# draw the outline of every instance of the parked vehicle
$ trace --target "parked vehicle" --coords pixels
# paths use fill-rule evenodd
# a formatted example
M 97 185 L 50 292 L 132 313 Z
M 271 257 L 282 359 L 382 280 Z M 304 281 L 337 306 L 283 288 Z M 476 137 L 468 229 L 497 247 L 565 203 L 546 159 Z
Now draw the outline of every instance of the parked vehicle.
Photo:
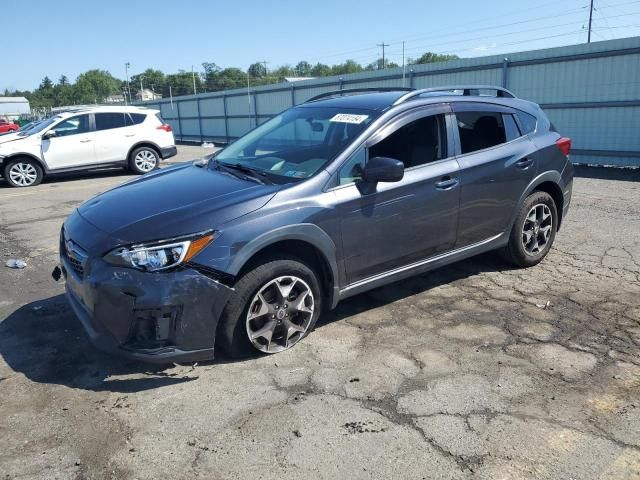
M 39 184 L 46 175 L 109 167 L 122 166 L 138 174 L 148 173 L 158 167 L 160 160 L 174 156 L 177 152 L 171 127 L 162 120 L 158 111 L 137 107 L 95 107 L 64 112 L 43 121 L 29 130 L 27 136 L 18 136 L 6 142 L 0 142 L 0 170 L 11 187 L 26 187 Z
M 18 131 L 21 127 L 17 124 L 8 120 L 2 119 L 0 119 L 0 134 L 1 134 Z
M 571 203 L 573 168 L 568 158 L 571 141 L 557 133 L 538 105 L 518 98 L 504 88 L 471 86 L 416 90 L 347 90 L 324 94 L 288 110 L 256 128 L 208 160 L 166 168 L 116 188 L 87 201 L 65 221 L 61 232 L 60 258 L 68 299 L 93 341 L 102 348 L 149 361 L 167 362 L 211 358 L 216 345 L 235 357 L 257 352 L 274 353 L 290 348 L 311 332 L 321 313 L 350 296 L 487 251 L 499 249 L 517 266 L 528 267 L 539 263 L 549 251 Z

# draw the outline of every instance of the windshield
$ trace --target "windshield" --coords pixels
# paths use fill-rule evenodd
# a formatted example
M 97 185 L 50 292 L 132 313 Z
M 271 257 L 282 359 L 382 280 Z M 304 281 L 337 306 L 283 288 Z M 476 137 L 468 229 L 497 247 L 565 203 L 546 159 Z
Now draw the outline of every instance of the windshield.
M 51 125 L 56 121 L 60 119 L 60 117 L 56 116 L 43 120 L 43 121 L 32 128 L 29 129 L 27 133 L 30 135 L 36 134 L 43 131 Z
M 283 183 L 309 178 L 323 168 L 343 150 L 378 116 L 378 112 L 369 110 L 304 106 L 290 109 L 275 117 L 239 139 L 219 153 L 215 158 L 224 165 L 241 165 L 266 174 L 271 180 Z

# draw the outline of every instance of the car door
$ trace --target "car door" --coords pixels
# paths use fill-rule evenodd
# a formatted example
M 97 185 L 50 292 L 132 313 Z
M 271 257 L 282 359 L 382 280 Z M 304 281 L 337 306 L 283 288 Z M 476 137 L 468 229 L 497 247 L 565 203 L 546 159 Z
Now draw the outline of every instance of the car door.
M 457 128 L 453 128 L 456 141 L 457 160 L 460 166 L 460 209 L 457 239 L 457 246 L 461 247 L 483 241 L 500 234 L 506 230 L 522 193 L 536 174 L 537 167 L 535 146 L 526 135 L 521 135 L 514 117 L 515 111 L 509 108 L 488 103 L 461 102 L 452 104 Z
M 49 169 L 53 170 L 63 168 L 69 168 L 87 165 L 94 163 L 95 154 L 94 149 L 94 133 L 91 128 L 90 117 L 88 113 L 73 116 L 61 121 L 53 126 L 47 131 L 55 131 L 55 135 L 49 138 L 43 138 L 41 145 L 42 156 Z
M 116 162 L 126 160 L 130 147 L 134 144 L 136 133 L 136 128 L 133 123 L 127 112 L 97 112 L 94 114 L 96 131 L 95 138 L 96 162 L 103 163 Z
M 447 153 L 451 150 L 451 140 L 448 135 L 445 116 L 449 107 L 441 106 L 421 112 L 414 112 L 398 118 L 372 136 L 338 171 L 337 187 L 333 191 L 340 222 L 344 268 L 349 284 L 410 264 L 451 249 L 455 243 L 459 198 L 457 161 Z M 368 159 L 376 156 L 386 156 L 403 161 L 405 165 L 404 178 L 398 182 L 370 185 L 361 181 L 361 174 Z

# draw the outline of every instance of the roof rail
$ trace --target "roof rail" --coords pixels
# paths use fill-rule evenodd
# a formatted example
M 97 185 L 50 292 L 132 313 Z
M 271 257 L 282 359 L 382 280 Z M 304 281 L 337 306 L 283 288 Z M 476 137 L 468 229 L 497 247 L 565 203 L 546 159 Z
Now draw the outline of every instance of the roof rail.
M 370 93 L 377 92 L 400 92 L 404 91 L 411 92 L 415 89 L 400 87 L 374 87 L 372 88 L 360 88 L 346 89 L 328 92 L 323 93 L 315 96 L 303 102 L 306 103 L 319 100 L 323 98 L 331 97 L 336 96 L 341 96 L 345 94 Z
M 396 100 L 392 105 L 397 105 L 411 99 L 426 93 L 431 93 L 442 92 L 444 93 L 458 90 L 462 90 L 462 96 L 474 96 L 480 94 L 473 92 L 480 90 L 494 90 L 496 93 L 496 97 L 512 98 L 516 98 L 515 94 L 507 89 L 499 86 L 481 85 L 453 85 L 451 86 L 433 87 L 429 88 L 414 90 L 407 93 Z

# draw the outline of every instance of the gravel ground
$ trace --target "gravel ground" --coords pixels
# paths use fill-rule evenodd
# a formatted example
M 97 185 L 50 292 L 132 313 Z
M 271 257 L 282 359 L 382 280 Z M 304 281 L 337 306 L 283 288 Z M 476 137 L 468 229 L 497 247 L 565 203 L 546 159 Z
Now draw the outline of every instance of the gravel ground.
M 63 285 L 52 281 L 49 274 L 56 263 L 56 244 L 61 221 L 82 201 L 130 177 L 118 172 L 71 178 L 25 190 L 8 189 L 0 183 L 0 259 L 25 258 L 29 266 L 22 271 L 0 267 L 0 475 L 4 478 L 82 479 L 309 478 L 620 479 L 640 478 L 640 179 L 637 172 L 582 170 L 575 183 L 572 209 L 546 261 L 528 270 L 512 270 L 491 253 L 349 299 L 323 318 L 315 332 L 289 352 L 236 362 L 223 359 L 196 365 L 151 366 L 108 356 L 93 349 L 62 295 Z M 200 147 L 181 147 L 181 159 L 198 156 Z

